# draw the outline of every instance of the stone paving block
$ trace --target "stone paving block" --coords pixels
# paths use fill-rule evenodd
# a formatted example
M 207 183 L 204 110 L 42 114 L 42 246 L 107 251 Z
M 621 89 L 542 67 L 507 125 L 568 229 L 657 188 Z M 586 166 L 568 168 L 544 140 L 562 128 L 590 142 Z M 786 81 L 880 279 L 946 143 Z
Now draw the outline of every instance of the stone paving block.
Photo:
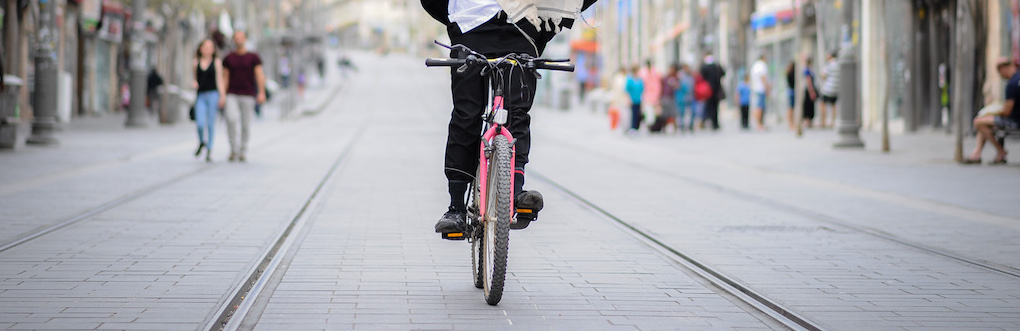
M 101 330 L 155 330 L 178 329 L 185 330 L 197 329 L 202 326 L 198 324 L 179 323 L 175 324 L 169 323 L 148 323 L 133 322 L 129 323 L 104 323 L 95 328 Z

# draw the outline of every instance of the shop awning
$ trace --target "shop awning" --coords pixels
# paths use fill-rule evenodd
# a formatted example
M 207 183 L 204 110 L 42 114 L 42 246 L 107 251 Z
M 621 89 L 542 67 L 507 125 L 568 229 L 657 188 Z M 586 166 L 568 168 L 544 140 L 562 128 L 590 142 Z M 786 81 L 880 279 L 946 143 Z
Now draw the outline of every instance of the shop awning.
M 664 46 L 668 42 L 677 38 L 680 34 L 684 32 L 689 28 L 689 24 L 686 22 L 682 22 L 677 24 L 663 34 L 656 36 L 653 40 L 653 42 L 650 47 L 651 51 L 656 51 Z
M 571 42 L 571 48 L 573 51 L 577 51 L 591 53 L 597 53 L 599 45 L 596 41 L 584 40 L 575 40 Z

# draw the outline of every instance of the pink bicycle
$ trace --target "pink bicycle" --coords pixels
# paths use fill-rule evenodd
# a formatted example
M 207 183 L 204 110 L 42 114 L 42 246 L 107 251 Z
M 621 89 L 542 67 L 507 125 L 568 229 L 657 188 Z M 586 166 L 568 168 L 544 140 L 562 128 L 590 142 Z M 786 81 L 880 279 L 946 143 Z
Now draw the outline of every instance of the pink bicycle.
M 463 74 L 469 66 L 480 65 L 484 67 L 480 74 L 489 78 L 492 100 L 483 115 L 486 130 L 481 135 L 479 166 L 471 187 L 468 204 L 468 226 L 466 232 L 442 233 L 442 238 L 452 240 L 468 240 L 472 245 L 472 269 L 474 284 L 477 288 L 483 289 L 485 301 L 491 305 L 496 305 L 501 300 L 505 279 L 510 228 L 518 221 L 516 216 L 531 214 L 532 210 L 515 210 L 513 200 L 515 153 L 515 139 L 506 127 L 509 113 L 504 104 L 504 81 L 497 77 L 506 77 L 505 71 L 520 68 L 540 78 L 537 69 L 573 71 L 575 67 L 566 60 L 550 60 L 534 58 L 527 54 L 512 54 L 494 59 L 489 59 L 463 45 L 448 46 L 436 43 L 464 56 L 460 58 L 432 58 L 425 60 L 428 67 L 456 67 L 457 73 Z

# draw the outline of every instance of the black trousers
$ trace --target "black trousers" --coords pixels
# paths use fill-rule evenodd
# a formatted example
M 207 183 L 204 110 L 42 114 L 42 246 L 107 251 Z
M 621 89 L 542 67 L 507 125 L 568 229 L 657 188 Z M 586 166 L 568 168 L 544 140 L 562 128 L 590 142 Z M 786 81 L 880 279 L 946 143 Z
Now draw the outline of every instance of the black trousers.
M 740 108 L 741 129 L 749 129 L 749 105 L 741 105 Z
M 714 97 L 710 97 L 705 102 L 705 120 L 712 120 L 712 129 L 719 129 L 718 108 L 719 110 L 720 99 Z
M 482 116 L 490 98 L 489 77 L 480 76 L 481 66 L 474 66 L 461 75 L 452 70 L 452 84 L 451 88 L 454 108 L 452 112 L 449 127 L 445 161 L 445 173 L 450 182 L 468 183 L 473 180 L 478 167 L 480 138 L 483 128 Z M 530 124 L 531 120 L 529 113 L 534 101 L 537 79 L 531 74 L 522 72 L 518 67 L 509 72 L 504 82 L 505 96 L 504 106 L 509 112 L 507 127 L 516 140 L 516 172 L 523 172 L 524 166 L 528 163 L 531 144 Z

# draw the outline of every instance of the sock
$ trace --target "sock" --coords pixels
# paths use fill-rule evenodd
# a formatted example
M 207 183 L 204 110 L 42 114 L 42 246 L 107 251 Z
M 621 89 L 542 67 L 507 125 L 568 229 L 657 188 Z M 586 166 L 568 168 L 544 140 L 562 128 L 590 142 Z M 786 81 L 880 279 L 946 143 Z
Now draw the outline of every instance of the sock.
M 524 168 L 516 168 L 514 172 L 514 189 L 513 193 L 515 198 L 522 192 L 525 180 L 524 173 Z
M 449 183 L 449 191 L 451 199 L 450 207 L 456 210 L 462 211 L 466 211 L 465 200 L 465 194 L 468 188 L 468 181 L 462 181 L 450 180 Z

